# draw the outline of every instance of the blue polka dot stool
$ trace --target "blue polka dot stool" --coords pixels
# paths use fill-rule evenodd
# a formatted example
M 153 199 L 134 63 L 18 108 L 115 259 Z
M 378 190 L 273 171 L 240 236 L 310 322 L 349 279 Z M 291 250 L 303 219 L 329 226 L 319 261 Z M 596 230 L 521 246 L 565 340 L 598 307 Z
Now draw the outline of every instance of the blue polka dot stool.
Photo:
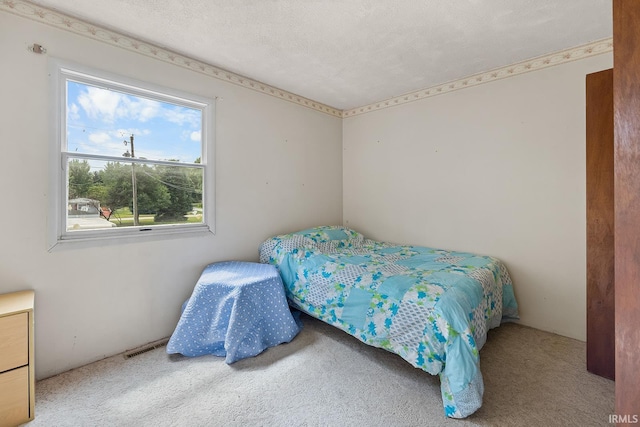
M 190 298 L 184 303 L 181 317 L 167 345 L 167 353 L 180 353 L 186 356 L 198 356 L 208 354 L 219 356 L 226 356 L 225 363 L 230 364 L 241 359 L 254 356 L 273 346 L 290 341 L 300 332 L 301 326 L 292 315 L 287 303 L 281 278 L 275 267 L 271 265 L 248 262 L 229 261 L 210 264 L 204 270 L 196 285 Z

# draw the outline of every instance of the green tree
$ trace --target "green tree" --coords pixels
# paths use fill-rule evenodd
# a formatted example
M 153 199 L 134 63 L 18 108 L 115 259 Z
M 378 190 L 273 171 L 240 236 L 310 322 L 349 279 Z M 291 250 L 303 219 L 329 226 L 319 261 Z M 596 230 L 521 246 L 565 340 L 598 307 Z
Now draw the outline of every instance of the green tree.
M 186 170 L 186 172 L 192 189 L 191 196 L 191 200 L 192 204 L 202 204 L 203 178 L 203 173 L 202 169 L 194 169 L 190 168 Z
M 192 197 L 191 195 L 192 204 L 197 204 L 201 206 L 203 199 L 202 195 L 203 187 L 203 169 L 196 169 L 190 168 L 186 171 L 193 188 Z M 201 157 L 194 160 L 194 163 L 199 164 L 201 163 Z
M 135 169 L 136 173 L 136 178 L 138 209 L 139 213 L 144 214 L 156 214 L 162 210 L 168 208 L 171 203 L 171 196 L 166 186 L 162 184 L 157 168 L 147 165 L 136 165 Z M 102 172 L 101 177 L 106 191 L 106 195 L 104 204 L 114 210 L 128 207 L 132 210 L 133 201 L 132 196 L 132 169 L 130 164 L 117 162 L 111 162 L 107 164 Z
M 202 203 L 202 171 L 184 167 L 139 165 L 135 166 L 136 178 L 138 212 L 142 214 L 154 214 L 157 222 L 184 221 L 184 216 L 193 209 L 193 203 Z M 102 205 L 110 208 L 114 211 L 127 207 L 132 210 L 132 169 L 131 164 L 119 162 L 108 162 L 103 170 L 98 173 L 91 175 L 91 183 L 86 193 L 90 197 L 100 201 Z
M 101 205 L 106 205 L 105 202 L 108 196 L 108 189 L 101 183 L 97 184 L 93 183 L 89 188 L 87 192 L 87 197 L 91 199 L 99 201 Z
M 146 165 L 138 165 L 136 168 L 136 177 L 138 201 L 138 210 L 140 214 L 156 214 L 162 210 L 167 208 L 171 203 L 171 196 L 166 186 L 162 184 L 157 168 Z
M 106 196 L 103 203 L 114 211 L 129 206 L 132 202 L 131 165 L 125 164 L 118 162 L 108 162 L 105 166 L 101 174 L 102 181 L 106 190 Z
M 69 179 L 69 199 L 82 198 L 89 197 L 89 190 L 93 184 L 93 175 L 90 171 L 90 164 L 85 160 L 72 159 L 69 163 L 68 167 Z
M 183 167 L 167 166 L 157 166 L 158 175 L 160 180 L 167 190 L 170 196 L 170 204 L 156 213 L 155 221 L 183 221 L 186 214 L 192 210 L 192 195 L 195 190 L 194 186 L 188 175 L 188 169 Z

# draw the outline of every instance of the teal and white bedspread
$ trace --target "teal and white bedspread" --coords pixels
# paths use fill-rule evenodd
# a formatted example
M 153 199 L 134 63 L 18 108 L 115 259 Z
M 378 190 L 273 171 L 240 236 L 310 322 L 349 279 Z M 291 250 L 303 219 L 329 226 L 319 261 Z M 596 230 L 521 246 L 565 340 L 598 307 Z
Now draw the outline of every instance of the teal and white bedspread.
M 290 305 L 343 330 L 365 343 L 397 354 L 414 366 L 440 377 L 445 416 L 462 419 L 481 407 L 484 387 L 479 361 L 479 351 L 485 342 L 488 330 L 498 326 L 502 321 L 518 319 L 518 310 L 508 270 L 498 259 L 487 256 L 415 246 L 396 245 L 367 239 L 361 234 L 345 227 L 325 226 L 270 238 L 260 245 L 260 261 L 277 267 L 284 282 Z

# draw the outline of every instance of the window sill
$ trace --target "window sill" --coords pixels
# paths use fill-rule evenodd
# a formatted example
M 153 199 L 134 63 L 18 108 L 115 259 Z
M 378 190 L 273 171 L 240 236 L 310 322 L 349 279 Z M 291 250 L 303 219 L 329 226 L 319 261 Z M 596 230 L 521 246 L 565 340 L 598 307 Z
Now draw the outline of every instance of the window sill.
M 86 231 L 79 232 L 75 235 L 71 233 L 56 238 L 49 242 L 48 247 L 48 252 L 71 249 L 81 249 L 114 245 L 120 245 L 124 243 L 128 243 L 199 237 L 214 235 L 213 230 L 206 224 L 200 225 L 158 227 L 130 227 L 125 230 L 116 230 L 98 231 L 94 232 Z

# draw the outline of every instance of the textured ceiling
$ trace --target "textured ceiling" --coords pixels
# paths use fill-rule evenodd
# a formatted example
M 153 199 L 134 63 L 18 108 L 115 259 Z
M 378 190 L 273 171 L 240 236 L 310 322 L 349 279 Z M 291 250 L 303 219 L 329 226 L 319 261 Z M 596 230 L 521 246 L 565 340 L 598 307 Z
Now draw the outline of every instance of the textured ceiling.
M 612 37 L 612 0 L 229 0 L 34 0 L 33 3 L 136 38 L 244 76 L 340 109 L 355 108 L 550 53 Z

